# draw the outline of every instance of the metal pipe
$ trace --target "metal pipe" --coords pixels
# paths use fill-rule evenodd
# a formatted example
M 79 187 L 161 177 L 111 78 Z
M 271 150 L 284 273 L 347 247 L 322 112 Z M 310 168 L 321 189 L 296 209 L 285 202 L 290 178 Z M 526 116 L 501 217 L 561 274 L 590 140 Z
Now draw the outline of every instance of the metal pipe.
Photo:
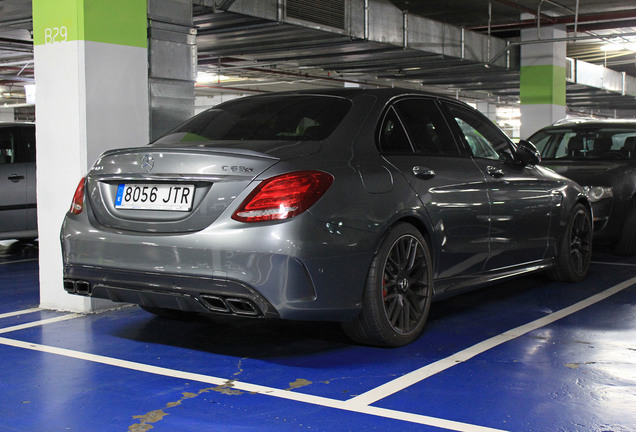
M 622 71 L 624 72 L 621 72 L 622 76 L 622 96 L 625 96 L 626 94 L 626 72 Z
M 506 68 L 509 69 L 510 69 L 510 50 L 508 49 L 506 53 Z M 510 44 L 510 41 L 506 41 L 507 48 Z
M 27 24 L 31 24 L 32 22 L 32 18 L 25 18 L 23 19 L 19 19 L 4 21 L 0 21 L 0 27 L 6 27 L 16 25 Z
M 535 15 L 535 11 L 533 9 L 523 6 L 519 4 L 515 1 L 509 0 L 494 0 L 499 3 L 512 7 L 516 8 L 530 14 Z M 541 17 L 541 18 L 550 22 L 554 20 L 554 17 L 550 17 L 550 16 L 545 15 Z
M 364 0 L 364 40 L 368 40 L 369 38 L 369 0 Z
M 277 3 L 277 19 L 279 23 L 282 23 L 284 19 L 284 6 L 283 1 L 285 0 L 278 0 Z
M 575 14 L 574 31 L 575 38 L 576 38 L 578 30 L 578 23 L 579 5 L 579 0 L 576 0 Z
M 403 47 L 404 49 L 408 48 L 408 11 L 404 10 L 403 13 Z
M 538 5 L 537 10 L 536 18 L 537 30 L 537 39 L 541 39 L 540 32 L 540 28 L 541 22 L 540 18 L 541 12 L 540 13 L 542 3 L 546 0 L 541 0 Z
M 511 47 L 516 46 L 520 46 L 524 45 L 545 43 L 564 42 L 571 42 L 575 40 L 588 40 L 605 39 L 602 37 L 597 35 L 595 36 L 581 36 L 576 38 L 572 38 L 568 37 L 562 38 L 542 39 L 529 41 L 518 41 L 512 42 L 505 48 L 495 55 L 487 64 L 491 64 L 508 51 Z M 621 36 L 636 36 L 636 32 L 630 32 L 628 33 L 622 33 Z
M 488 26 L 487 37 L 488 35 L 487 44 L 487 59 L 490 59 L 491 51 L 491 31 L 492 11 L 492 3 L 490 0 L 488 3 Z
M 613 24 L 605 28 L 627 27 L 631 27 L 631 21 L 624 25 L 620 21 L 636 18 L 636 10 L 608 12 L 597 14 L 583 14 L 576 17 L 570 16 L 555 17 L 550 24 L 572 24 L 576 21 L 578 24 L 585 23 L 601 23 L 605 22 Z M 497 24 L 491 25 L 491 30 L 512 30 L 522 28 L 528 28 L 536 25 L 536 19 L 528 19 L 502 24 Z M 468 30 L 477 31 L 485 31 L 488 27 L 482 26 L 467 27 Z

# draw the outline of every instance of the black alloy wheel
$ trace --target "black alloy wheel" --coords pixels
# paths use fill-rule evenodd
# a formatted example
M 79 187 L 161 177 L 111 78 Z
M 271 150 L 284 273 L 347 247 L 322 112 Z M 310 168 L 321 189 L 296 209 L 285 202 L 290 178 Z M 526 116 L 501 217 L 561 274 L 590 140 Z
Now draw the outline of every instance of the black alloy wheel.
M 571 232 L 570 247 L 570 260 L 572 269 L 578 274 L 582 274 L 587 271 L 587 267 L 591 258 L 592 246 L 592 225 L 586 211 L 580 210 L 575 215 Z
M 579 202 L 574 208 L 567 223 L 562 242 L 555 260 L 555 265 L 548 270 L 548 277 L 553 280 L 557 281 L 576 282 L 583 280 L 587 275 L 591 258 L 592 250 L 592 241 L 593 231 L 590 210 Z
M 384 264 L 382 295 L 385 315 L 391 326 L 396 333 L 404 335 L 412 332 L 417 328 L 422 317 L 427 311 L 429 296 L 428 290 L 427 275 L 429 269 L 426 265 L 426 255 L 423 244 L 413 235 L 407 234 L 398 239 L 393 245 Z
M 362 303 L 362 311 L 354 321 L 341 323 L 347 335 L 358 342 L 376 346 L 393 347 L 402 346 L 412 342 L 420 335 L 427 318 L 433 292 L 432 265 L 431 256 L 428 244 L 420 232 L 410 224 L 403 223 L 394 227 L 386 236 L 372 262 L 368 275 Z

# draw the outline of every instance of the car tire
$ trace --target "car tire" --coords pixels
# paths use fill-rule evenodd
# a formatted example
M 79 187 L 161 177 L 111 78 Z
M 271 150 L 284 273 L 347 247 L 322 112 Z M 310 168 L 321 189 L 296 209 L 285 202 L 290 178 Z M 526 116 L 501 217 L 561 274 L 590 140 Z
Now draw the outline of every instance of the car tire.
M 636 254 L 636 200 L 632 200 L 629 205 L 621 233 L 617 243 L 614 249 L 614 253 L 617 255 L 626 256 L 632 256 Z
M 386 236 L 371 263 L 363 295 L 361 312 L 354 321 L 341 323 L 346 334 L 356 342 L 368 345 L 387 347 L 396 347 L 406 345 L 418 338 L 425 324 L 429 312 L 433 289 L 432 259 L 428 243 L 417 229 L 410 224 L 402 223 L 393 228 Z
M 551 280 L 569 282 L 577 282 L 583 280 L 587 275 L 591 258 L 593 229 L 589 210 L 584 205 L 579 203 L 574 208 L 567 223 L 565 232 L 555 260 L 555 266 L 548 270 L 548 275 Z

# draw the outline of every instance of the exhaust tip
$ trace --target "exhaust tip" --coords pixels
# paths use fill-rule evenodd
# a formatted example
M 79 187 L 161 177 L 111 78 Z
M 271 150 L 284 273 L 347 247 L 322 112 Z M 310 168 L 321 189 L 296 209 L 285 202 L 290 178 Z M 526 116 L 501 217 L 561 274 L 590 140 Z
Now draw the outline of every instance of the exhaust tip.
M 256 316 L 260 315 L 259 309 L 250 301 L 246 299 L 234 298 L 229 298 L 225 301 L 232 310 L 232 312 L 238 315 L 251 316 Z
M 85 281 L 76 281 L 75 284 L 77 294 L 84 295 L 89 295 L 91 292 L 91 287 L 89 282 Z
M 260 310 L 253 302 L 248 299 L 240 298 L 226 298 L 218 296 L 202 295 L 199 297 L 207 309 L 214 312 L 221 313 L 244 316 L 250 316 L 254 317 L 263 315 Z
M 63 282 L 63 286 L 65 291 L 71 294 L 83 295 L 87 296 L 91 294 L 91 287 L 90 282 L 86 281 L 79 280 L 65 279 Z
M 201 299 L 206 307 L 212 311 L 216 312 L 225 313 L 231 313 L 231 311 L 224 301 L 221 297 L 214 296 L 202 295 Z
M 63 286 L 65 291 L 69 293 L 74 294 L 76 293 L 75 283 L 74 281 L 69 279 L 65 279 L 63 282 Z

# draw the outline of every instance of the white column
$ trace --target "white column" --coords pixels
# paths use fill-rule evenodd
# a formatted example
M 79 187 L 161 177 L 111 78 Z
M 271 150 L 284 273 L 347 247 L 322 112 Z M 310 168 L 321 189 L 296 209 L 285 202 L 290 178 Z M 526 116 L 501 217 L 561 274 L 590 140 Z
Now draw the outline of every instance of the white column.
M 64 215 L 68 211 L 75 187 L 102 151 L 114 148 L 144 145 L 149 139 L 146 27 L 146 4 L 144 0 L 33 0 L 35 73 L 37 90 L 36 116 L 38 217 L 40 264 L 40 301 L 43 308 L 81 312 L 87 312 L 108 306 L 110 302 L 69 295 L 63 290 L 62 261 L 59 234 Z
M 521 46 L 521 74 L 520 85 L 521 107 L 521 137 L 526 138 L 539 129 L 565 117 L 566 109 L 566 42 L 555 42 L 528 43 Z M 564 28 L 552 27 L 541 27 L 539 34 L 536 28 L 522 30 L 521 36 L 522 42 L 557 39 L 564 39 L 567 35 Z

